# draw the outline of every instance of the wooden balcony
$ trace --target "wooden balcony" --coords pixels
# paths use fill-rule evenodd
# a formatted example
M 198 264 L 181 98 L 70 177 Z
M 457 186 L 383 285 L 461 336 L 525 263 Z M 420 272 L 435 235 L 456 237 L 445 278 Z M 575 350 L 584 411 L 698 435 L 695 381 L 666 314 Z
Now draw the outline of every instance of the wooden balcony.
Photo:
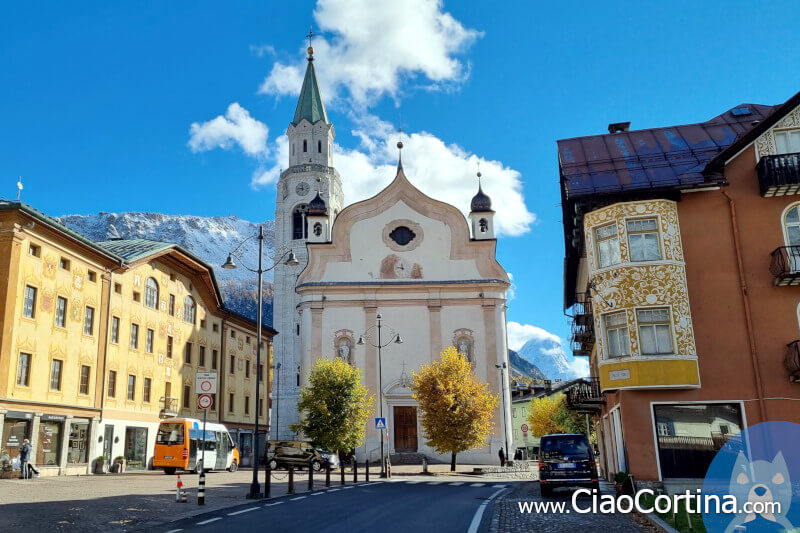
M 576 302 L 572 308 L 572 330 L 571 339 L 573 354 L 576 356 L 589 356 L 595 341 L 594 321 L 591 296 L 589 292 L 576 294 Z
M 599 412 L 605 403 L 605 397 L 601 390 L 600 381 L 598 377 L 589 377 L 587 382 L 571 387 L 566 393 L 566 401 L 569 408 L 575 411 L 583 413 L 592 413 Z
M 764 156 L 759 160 L 757 167 L 762 197 L 768 197 L 800 194 L 800 153 L 783 154 Z

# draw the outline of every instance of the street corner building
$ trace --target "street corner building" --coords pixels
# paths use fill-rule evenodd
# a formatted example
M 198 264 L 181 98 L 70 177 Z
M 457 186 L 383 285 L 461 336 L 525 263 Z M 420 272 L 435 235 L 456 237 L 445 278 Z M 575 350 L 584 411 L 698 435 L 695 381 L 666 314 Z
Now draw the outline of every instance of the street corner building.
M 406 456 L 394 460 L 440 459 L 424 442 L 417 407 L 410 388 L 411 372 L 438 359 L 442 349 L 453 345 L 472 362 L 475 373 L 496 394 L 505 396 L 495 415 L 495 430 L 484 447 L 458 455 L 466 462 L 496 463 L 498 448 L 508 446 L 510 411 L 507 381 L 506 299 L 510 279 L 495 258 L 496 243 L 490 198 L 479 189 L 472 201 L 469 223 L 456 207 L 428 197 L 413 186 L 399 162 L 394 180 L 374 197 L 345 207 L 340 176 L 333 167 L 333 126 L 328 120 L 315 75 L 312 51 L 294 118 L 287 130 L 290 162 L 279 179 L 275 218 L 277 254 L 293 250 L 301 265 L 295 268 L 279 264 L 275 272 L 274 327 L 286 333 L 276 337 L 276 411 L 273 437 L 283 439 L 295 437 L 289 426 L 298 420 L 297 404 L 299 388 L 307 384 L 310 368 L 319 357 L 339 357 L 362 370 L 364 382 L 376 399 L 375 416 L 386 417 L 389 454 Z M 366 445 L 355 451 L 360 458 L 379 459 L 380 435 L 369 421 Z M 404 343 L 390 343 L 399 334 Z M 382 337 L 378 339 L 378 320 Z
M 565 239 L 565 307 L 572 318 L 573 354 L 590 357 L 591 382 L 567 392 L 571 408 L 593 414 L 606 477 L 625 470 L 641 482 L 662 483 L 669 491 L 700 484 L 717 450 L 743 428 L 760 422 L 782 420 L 800 423 L 800 359 L 798 355 L 800 286 L 800 93 L 779 106 L 741 104 L 703 123 L 631 131 L 629 123 L 610 124 L 606 134 L 557 141 Z
M 203 418 L 196 405 L 195 372 L 218 372 L 220 384 L 208 419 L 226 424 L 239 445 L 243 462 L 247 461 L 252 441 L 252 420 L 258 407 L 265 425 L 268 419 L 268 396 L 255 400 L 250 393 L 255 379 L 269 380 L 263 369 L 255 368 L 256 323 L 225 308 L 211 267 L 178 245 L 141 239 L 111 239 L 101 242 L 90 241 L 24 203 L 0 201 L 0 424 L 2 431 L 1 454 L 13 461 L 24 438 L 31 439 L 33 461 L 44 475 L 84 474 L 100 471 L 99 456 L 105 457 L 105 465 L 121 456 L 128 470 L 148 469 L 151 465 L 159 420 L 175 416 Z M 276 332 L 266 326 L 262 329 L 268 345 Z

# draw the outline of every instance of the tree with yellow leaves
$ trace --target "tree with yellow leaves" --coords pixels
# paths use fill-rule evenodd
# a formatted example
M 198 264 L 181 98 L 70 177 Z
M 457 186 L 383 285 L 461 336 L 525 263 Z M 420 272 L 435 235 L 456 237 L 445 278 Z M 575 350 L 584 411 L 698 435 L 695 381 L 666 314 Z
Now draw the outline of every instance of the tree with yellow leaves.
M 362 383 L 360 370 L 337 357 L 332 359 L 324 358 L 318 359 L 311 369 L 309 376 L 309 386 L 301 389 L 298 407 L 302 414 L 302 420 L 297 424 L 291 426 L 292 431 L 300 431 L 313 442 L 323 448 L 333 451 L 350 451 L 363 443 L 367 418 L 373 413 L 374 397 Z
M 498 404 L 498 396 L 488 392 L 488 384 L 481 382 L 472 371 L 470 362 L 452 346 L 442 351 L 439 360 L 422 367 L 418 373 L 412 372 L 413 382 L 411 387 L 414 399 L 418 402 L 421 415 L 421 424 L 427 443 L 439 453 L 451 453 L 451 471 L 455 471 L 457 454 L 464 451 L 484 445 L 487 438 L 494 428 L 493 416 Z
M 560 402 L 551 396 L 545 396 L 532 400 L 529 408 L 527 421 L 530 427 L 530 431 L 534 437 L 540 437 L 550 433 L 556 433 L 564 430 L 557 421 L 557 416 L 560 409 Z

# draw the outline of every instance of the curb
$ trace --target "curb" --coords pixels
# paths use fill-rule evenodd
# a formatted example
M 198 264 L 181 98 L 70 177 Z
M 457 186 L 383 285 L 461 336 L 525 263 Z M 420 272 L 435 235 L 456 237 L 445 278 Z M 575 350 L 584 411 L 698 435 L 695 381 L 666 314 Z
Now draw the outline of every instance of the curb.
M 637 512 L 636 515 L 642 518 L 663 533 L 679 533 L 679 531 L 671 526 L 666 522 L 654 513 L 641 513 Z

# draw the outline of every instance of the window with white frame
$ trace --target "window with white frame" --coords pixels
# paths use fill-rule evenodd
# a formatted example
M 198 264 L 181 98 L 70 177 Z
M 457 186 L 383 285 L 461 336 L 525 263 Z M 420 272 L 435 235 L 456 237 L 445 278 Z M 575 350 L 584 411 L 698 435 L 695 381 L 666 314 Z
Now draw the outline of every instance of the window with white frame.
M 641 348 L 641 353 L 644 355 L 673 354 L 672 333 L 670 323 L 670 314 L 669 309 L 663 308 L 657 309 L 641 309 L 637 311 L 637 319 L 639 326 L 639 332 Z
M 607 357 L 619 357 L 631 354 L 630 346 L 629 333 L 626 313 L 624 311 L 615 313 L 604 315 L 604 323 L 606 331 L 607 347 Z
M 596 228 L 595 233 L 597 246 L 598 266 L 600 268 L 620 263 L 621 261 L 620 256 L 619 241 L 617 228 L 615 223 Z
M 158 284 L 154 278 L 151 277 L 146 279 L 145 294 L 145 305 L 151 308 L 156 309 L 158 306 L 158 297 L 159 291 Z
M 655 218 L 628 220 L 627 225 L 628 237 L 631 261 L 652 261 L 661 259 L 658 231 L 658 224 Z
M 796 153 L 800 152 L 800 129 L 792 129 L 794 130 L 776 131 L 774 134 L 778 154 Z

